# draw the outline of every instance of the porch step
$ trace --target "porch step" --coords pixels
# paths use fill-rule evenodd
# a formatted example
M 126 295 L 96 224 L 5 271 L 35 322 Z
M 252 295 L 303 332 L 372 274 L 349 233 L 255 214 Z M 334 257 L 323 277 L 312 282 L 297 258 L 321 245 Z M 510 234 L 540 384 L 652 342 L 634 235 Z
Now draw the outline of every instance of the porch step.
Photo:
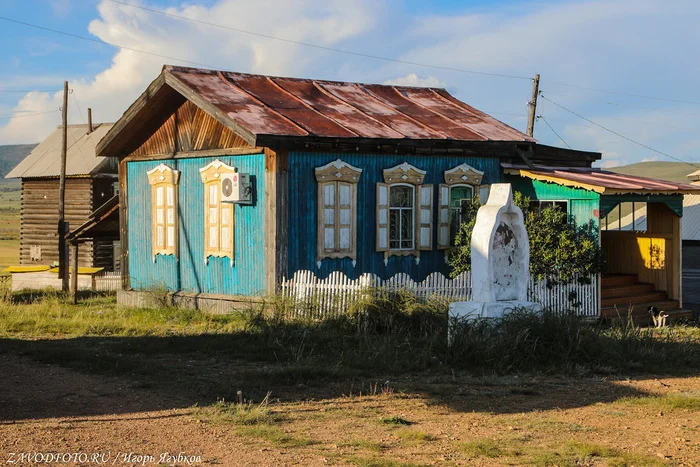
M 601 289 L 619 287 L 630 285 L 634 285 L 638 283 L 638 279 L 637 275 L 604 275 L 601 280 Z
M 667 296 L 665 292 L 650 292 L 632 296 L 616 297 L 602 299 L 601 304 L 602 308 L 612 307 L 617 304 L 618 309 L 622 308 L 626 310 L 630 304 L 634 305 L 647 303 L 662 302 L 666 300 Z
M 601 290 L 602 299 L 626 297 L 633 297 L 654 292 L 654 284 L 642 283 L 631 285 L 627 285 L 611 287 L 606 287 Z

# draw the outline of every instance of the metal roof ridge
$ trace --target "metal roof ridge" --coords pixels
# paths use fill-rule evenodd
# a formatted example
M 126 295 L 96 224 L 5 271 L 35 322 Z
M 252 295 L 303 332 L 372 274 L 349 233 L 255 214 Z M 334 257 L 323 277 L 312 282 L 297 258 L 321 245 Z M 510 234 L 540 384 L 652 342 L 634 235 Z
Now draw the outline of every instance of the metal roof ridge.
M 220 79 L 222 79 L 228 86 L 237 91 L 248 96 L 255 101 L 273 113 L 289 123 L 303 132 L 308 136 L 310 133 L 302 127 L 289 118 L 285 116 L 266 104 L 249 92 L 236 85 L 230 81 L 224 76 L 222 71 L 217 72 Z

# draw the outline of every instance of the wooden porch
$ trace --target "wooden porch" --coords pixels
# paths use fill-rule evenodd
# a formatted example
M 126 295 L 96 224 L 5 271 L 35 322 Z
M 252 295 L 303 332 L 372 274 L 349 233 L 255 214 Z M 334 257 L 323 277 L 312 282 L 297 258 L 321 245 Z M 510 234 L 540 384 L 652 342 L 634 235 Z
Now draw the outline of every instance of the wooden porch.
M 671 320 L 693 317 L 691 311 L 682 309 L 681 273 L 681 218 L 667 204 L 660 202 L 648 202 L 646 206 L 645 220 L 646 230 L 601 230 L 601 244 L 607 271 L 601 281 L 601 318 L 608 319 L 626 318 L 629 314 L 638 324 L 645 324 L 650 321 L 649 307 L 654 306 L 670 315 Z

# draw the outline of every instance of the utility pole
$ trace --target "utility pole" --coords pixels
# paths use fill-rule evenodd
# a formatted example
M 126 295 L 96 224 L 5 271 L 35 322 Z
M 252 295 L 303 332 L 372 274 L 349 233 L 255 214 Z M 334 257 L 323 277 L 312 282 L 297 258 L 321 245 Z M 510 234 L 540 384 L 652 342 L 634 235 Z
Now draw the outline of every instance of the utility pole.
M 62 114 L 62 135 L 61 158 L 61 164 L 59 186 L 58 234 L 59 262 L 59 277 L 62 281 L 62 289 L 65 293 L 69 288 L 69 282 L 67 250 L 65 237 L 68 229 L 65 220 L 65 184 L 66 170 L 67 148 L 67 119 L 68 97 L 69 90 L 67 81 L 64 81 L 64 88 Z M 78 271 L 73 271 L 76 276 Z
M 529 110 L 527 131 L 527 135 L 532 137 L 534 134 L 534 128 L 536 113 L 536 109 L 538 97 L 540 76 L 539 74 L 535 74 L 533 81 L 533 87 L 531 99 L 528 103 Z

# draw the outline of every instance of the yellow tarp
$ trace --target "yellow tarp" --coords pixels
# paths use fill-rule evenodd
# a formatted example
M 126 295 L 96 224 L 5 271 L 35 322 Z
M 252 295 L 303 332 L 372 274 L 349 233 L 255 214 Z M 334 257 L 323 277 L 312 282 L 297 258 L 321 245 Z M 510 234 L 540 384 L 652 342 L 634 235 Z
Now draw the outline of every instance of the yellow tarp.
M 79 267 L 78 270 L 78 274 L 81 275 L 93 275 L 103 270 L 105 268 L 89 267 Z M 58 273 L 59 270 L 58 267 L 50 268 L 50 272 L 54 273 Z M 69 271 L 72 271 L 72 268 L 69 268 Z
M 48 271 L 50 268 L 50 266 L 34 265 L 19 265 L 15 266 L 10 266 L 6 268 L 3 272 L 8 273 L 27 273 Z

